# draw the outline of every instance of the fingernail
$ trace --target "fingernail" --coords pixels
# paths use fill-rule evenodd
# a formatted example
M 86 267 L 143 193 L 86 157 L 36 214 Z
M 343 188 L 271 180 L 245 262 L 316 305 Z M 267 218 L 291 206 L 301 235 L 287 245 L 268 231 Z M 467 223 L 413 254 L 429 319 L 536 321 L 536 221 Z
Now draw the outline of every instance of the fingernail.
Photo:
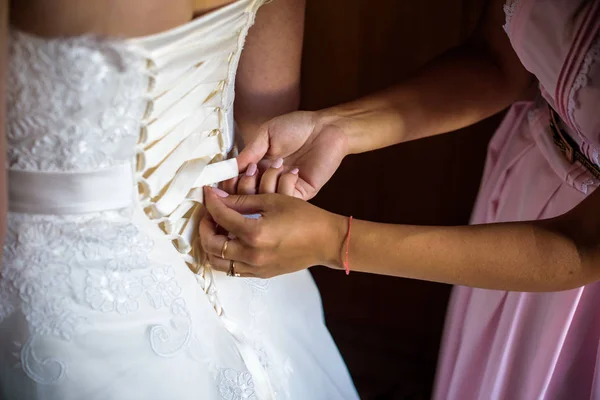
M 215 194 L 219 197 L 224 198 L 228 197 L 229 195 L 228 193 L 218 188 L 214 187 L 212 189 Z
M 277 169 L 282 167 L 283 163 L 283 158 L 279 158 L 275 160 L 275 161 L 271 166 L 271 168 Z
M 255 163 L 251 163 L 248 167 L 246 171 L 246 175 L 247 177 L 251 177 L 255 175 L 257 171 L 257 166 Z
M 295 168 L 289 172 L 292 174 L 297 175 L 299 172 L 299 168 Z

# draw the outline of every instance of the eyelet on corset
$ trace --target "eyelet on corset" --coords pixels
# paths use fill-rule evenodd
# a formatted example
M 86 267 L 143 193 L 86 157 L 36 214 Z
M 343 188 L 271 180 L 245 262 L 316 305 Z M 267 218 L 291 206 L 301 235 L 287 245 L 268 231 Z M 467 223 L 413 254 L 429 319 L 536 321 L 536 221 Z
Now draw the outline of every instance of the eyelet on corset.
M 188 268 L 192 273 L 196 275 L 200 272 L 201 268 L 202 267 L 198 264 L 191 264 L 187 263 Z
M 139 196 L 139 201 L 142 202 L 146 202 L 151 200 L 150 193 L 151 193 L 149 185 L 147 181 L 142 177 L 139 177 L 135 180 L 137 180 L 137 184 Z
M 146 156 L 144 150 L 141 148 L 136 148 L 136 152 L 135 155 L 136 159 L 135 166 L 136 173 L 140 174 L 141 175 L 146 168 Z
M 169 238 L 171 239 L 171 240 L 178 252 L 183 255 L 187 255 L 191 250 L 192 246 L 183 237 L 179 235 L 175 235 Z
M 226 144 L 223 135 L 219 135 L 218 138 L 219 142 L 219 146 L 222 152 L 225 152 L 226 148 Z M 221 155 L 221 159 L 224 159 L 223 155 L 222 157 Z
M 157 65 L 150 55 L 146 55 L 146 70 L 148 75 L 156 76 L 156 69 Z
M 159 227 L 168 235 L 173 235 L 175 226 L 167 220 L 160 222 Z
M 218 123 L 221 128 L 223 125 L 224 118 L 223 115 L 223 109 L 220 107 L 215 107 L 215 112 L 217 113 Z
M 150 202 L 144 209 L 145 212 L 151 220 L 155 220 L 165 217 L 158 210 L 156 205 L 154 202 L 150 201 Z
M 146 108 L 143 115 L 143 123 L 147 125 L 149 121 L 148 120 L 149 118 L 152 114 L 154 110 L 154 98 L 153 98 L 149 96 L 147 98 Z
M 222 93 L 227 84 L 227 80 L 223 80 L 218 83 L 218 84 L 216 88 L 207 96 L 203 102 L 203 105 L 207 103 L 218 94 Z
M 147 121 L 143 120 L 140 124 L 140 130 L 137 144 L 138 143 L 139 145 L 143 145 L 147 144 L 148 136 Z
M 157 79 L 155 75 L 151 73 L 149 73 L 148 75 L 147 73 L 148 81 L 148 87 L 147 91 L 150 92 L 151 92 L 155 89 L 156 85 Z

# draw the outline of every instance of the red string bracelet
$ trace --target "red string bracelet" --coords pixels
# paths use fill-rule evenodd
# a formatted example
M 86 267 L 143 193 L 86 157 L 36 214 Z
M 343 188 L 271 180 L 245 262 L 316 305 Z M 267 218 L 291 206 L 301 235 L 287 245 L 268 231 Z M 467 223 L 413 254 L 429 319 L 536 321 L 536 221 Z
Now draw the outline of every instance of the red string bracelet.
M 349 259 L 349 248 L 351 235 L 351 231 L 353 218 L 351 215 L 348 219 L 348 230 L 347 235 L 345 241 L 345 255 L 343 263 L 346 272 L 346 276 L 350 274 Z

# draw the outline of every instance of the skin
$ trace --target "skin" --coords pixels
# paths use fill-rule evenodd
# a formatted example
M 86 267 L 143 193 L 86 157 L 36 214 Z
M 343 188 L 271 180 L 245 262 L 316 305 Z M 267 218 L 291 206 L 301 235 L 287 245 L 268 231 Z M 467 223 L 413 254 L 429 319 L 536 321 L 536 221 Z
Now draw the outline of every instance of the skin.
M 0 121 L 3 121 L 0 125 L 0 166 L 2 166 L 2 172 L 0 175 L 0 253 L 4 246 L 7 206 L 7 175 L 5 169 L 3 168 L 6 164 L 6 144 L 5 122 L 6 78 L 7 43 L 8 21 L 9 7 L 8 0 L 0 0 L 0 91 Z
M 470 42 L 441 56 L 417 74 L 395 87 L 357 101 L 317 112 L 299 112 L 277 118 L 264 125 L 255 140 L 239 155 L 238 162 L 242 168 L 261 159 L 285 158 L 285 168 L 300 167 L 296 189 L 304 200 L 311 198 L 330 177 L 345 156 L 372 150 L 411 140 L 448 132 L 470 125 L 505 108 L 529 92 L 533 79 L 519 61 L 502 29 L 504 21 L 503 0 L 494 0 Z M 575 288 L 600 280 L 600 191 L 596 191 L 570 212 L 549 220 L 453 227 L 394 225 L 354 220 L 349 249 L 351 270 L 493 289 L 519 291 L 557 291 Z M 266 278 L 292 272 L 318 264 L 341 269 L 348 226 L 347 218 L 330 213 L 297 199 L 276 194 L 266 194 L 254 196 L 230 195 L 206 189 L 206 204 L 209 214 L 201 224 L 202 244 L 215 268 L 225 271 L 230 267 L 229 259 L 235 261 L 235 270 L 243 275 Z M 213 228 L 217 223 L 237 238 L 229 244 L 225 261 L 218 256 L 227 237 Z M 248 220 L 239 214 L 262 213 L 260 220 Z
M 170 0 L 166 2 L 162 0 L 130 0 L 126 1 L 108 0 L 93 2 L 73 0 L 15 0 L 11 6 L 10 22 L 23 30 L 42 36 L 72 36 L 93 33 L 104 36 L 127 37 L 137 37 L 157 33 L 185 23 L 194 18 L 231 3 L 233 0 Z M 47 17 L 52 14 L 52 18 Z

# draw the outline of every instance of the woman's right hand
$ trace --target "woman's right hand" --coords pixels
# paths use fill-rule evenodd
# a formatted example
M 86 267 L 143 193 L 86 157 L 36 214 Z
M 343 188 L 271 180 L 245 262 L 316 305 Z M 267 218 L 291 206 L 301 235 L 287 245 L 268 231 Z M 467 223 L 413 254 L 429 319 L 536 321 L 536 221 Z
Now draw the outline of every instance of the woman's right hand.
M 316 265 L 325 265 L 337 269 L 341 268 L 341 250 L 347 227 L 347 223 L 345 218 L 326 211 L 299 199 L 279 194 L 239 195 L 229 195 L 223 190 L 205 187 L 205 204 L 207 212 L 200 224 L 200 236 L 202 246 L 208 257 L 207 262 L 215 269 L 227 273 L 234 261 L 236 273 L 243 277 L 268 278 L 279 275 L 295 272 Z M 245 218 L 246 214 L 260 214 L 259 218 Z M 224 247 L 226 253 L 221 258 Z
M 205 189 L 205 200 L 206 212 L 200 224 L 200 238 L 209 264 L 215 269 L 225 272 L 229 271 L 231 260 L 235 261 L 236 270 L 241 276 L 265 278 L 296 271 L 318 264 L 334 266 L 339 255 L 336 250 L 344 223 L 337 224 L 341 218 L 297 198 L 296 185 L 299 179 L 299 169 L 286 171 L 283 165 L 283 161 L 280 157 L 260 175 L 257 166 L 252 162 L 244 173 L 238 177 L 237 194 L 232 196 L 220 189 Z M 228 239 L 229 242 L 225 259 L 221 258 L 221 250 Z
M 304 200 L 308 200 L 315 196 L 324 184 L 328 181 L 339 166 L 344 157 L 348 154 L 348 139 L 342 130 L 334 124 L 328 123 L 316 112 L 301 111 L 280 116 L 269 121 L 260 128 L 258 134 L 246 146 L 237 158 L 239 171 L 247 171 L 252 164 L 258 164 L 259 175 L 263 173 L 275 160 L 284 159 L 284 171 L 289 172 L 297 168 L 299 169 L 299 178 L 295 184 L 293 196 Z M 237 179 L 224 183 L 225 190 L 230 193 L 237 193 L 236 186 L 240 184 Z

